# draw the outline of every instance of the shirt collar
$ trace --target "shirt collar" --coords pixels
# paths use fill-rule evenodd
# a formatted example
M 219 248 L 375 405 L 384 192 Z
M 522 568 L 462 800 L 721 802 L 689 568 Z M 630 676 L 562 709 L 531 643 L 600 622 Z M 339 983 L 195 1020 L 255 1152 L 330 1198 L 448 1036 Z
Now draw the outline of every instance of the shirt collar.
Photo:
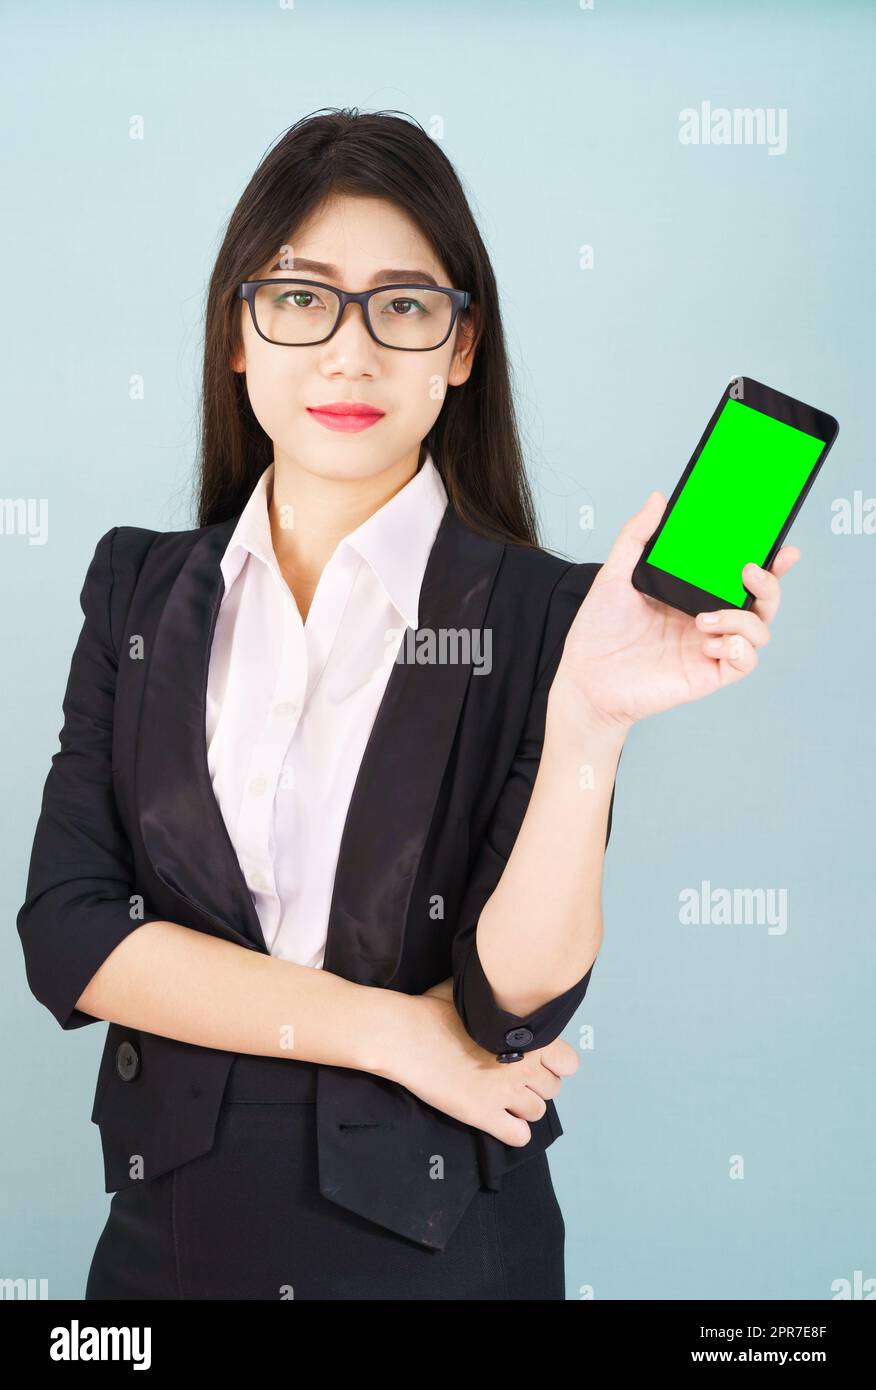
M 419 624 L 419 597 L 428 558 L 448 502 L 447 494 L 430 452 L 426 451 L 422 465 L 408 483 L 338 544 L 353 549 L 368 563 L 394 606 L 407 625 L 416 630 Z M 268 510 L 273 482 L 274 463 L 263 471 L 240 516 L 220 563 L 226 594 L 242 569 L 248 554 L 253 554 L 271 568 L 285 585 L 273 547 Z

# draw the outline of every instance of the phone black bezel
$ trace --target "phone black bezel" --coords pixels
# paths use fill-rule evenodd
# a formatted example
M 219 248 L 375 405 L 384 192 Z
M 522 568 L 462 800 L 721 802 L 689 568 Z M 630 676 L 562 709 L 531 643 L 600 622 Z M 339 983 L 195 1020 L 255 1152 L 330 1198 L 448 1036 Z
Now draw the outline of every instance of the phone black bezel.
M 648 558 L 720 415 L 729 399 L 735 399 L 777 420 L 799 429 L 823 441 L 824 447 L 801 490 L 788 516 L 763 562 L 759 562 L 762 568 L 768 569 L 782 545 L 838 434 L 839 426 L 834 417 L 749 377 L 735 377 L 730 380 L 668 502 L 658 527 L 649 539 L 632 573 L 632 583 L 640 592 L 693 616 L 701 612 L 737 607 L 743 610 L 750 609 L 756 597 L 744 586 L 747 597 L 741 605 L 737 605 L 649 564 Z

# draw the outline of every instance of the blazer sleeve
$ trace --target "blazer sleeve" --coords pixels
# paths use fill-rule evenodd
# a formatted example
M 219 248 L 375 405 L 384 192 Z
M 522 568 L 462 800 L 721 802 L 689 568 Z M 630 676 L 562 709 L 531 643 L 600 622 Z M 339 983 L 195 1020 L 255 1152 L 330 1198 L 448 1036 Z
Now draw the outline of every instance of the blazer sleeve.
M 498 1007 L 477 951 L 476 928 L 482 910 L 497 885 L 522 825 L 538 770 L 544 738 L 548 694 L 560 661 L 565 637 L 600 565 L 572 564 L 559 579 L 552 596 L 535 684 L 526 722 L 510 772 L 500 794 L 465 891 L 452 947 L 453 996 L 456 1009 L 469 1035 L 483 1048 L 499 1054 L 540 1049 L 556 1039 L 576 1012 L 585 995 L 593 967 L 568 990 L 522 1018 Z M 613 786 L 608 813 L 606 847 L 610 838 L 615 790 Z
M 119 528 L 114 527 L 99 539 L 79 599 L 85 617 L 73 655 L 64 699 L 60 749 L 54 756 L 45 784 L 32 850 L 25 899 L 15 919 L 23 948 L 29 988 L 66 1031 L 99 1021 L 75 1007 L 80 994 L 112 950 L 143 922 L 161 920 L 155 913 L 139 915 L 133 898 L 131 850 L 116 809 L 112 775 L 113 710 L 118 658 L 111 633 L 111 612 L 117 611 L 119 595 L 114 595 L 113 544 Z

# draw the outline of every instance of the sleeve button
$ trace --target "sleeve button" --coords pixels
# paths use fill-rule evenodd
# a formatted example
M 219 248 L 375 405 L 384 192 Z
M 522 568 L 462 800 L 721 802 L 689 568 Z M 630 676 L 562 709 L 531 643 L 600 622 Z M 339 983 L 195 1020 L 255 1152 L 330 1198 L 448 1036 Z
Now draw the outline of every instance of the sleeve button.
M 508 1031 L 505 1036 L 505 1042 L 511 1047 L 516 1048 L 528 1044 L 533 1040 L 534 1034 L 528 1027 L 520 1027 Z

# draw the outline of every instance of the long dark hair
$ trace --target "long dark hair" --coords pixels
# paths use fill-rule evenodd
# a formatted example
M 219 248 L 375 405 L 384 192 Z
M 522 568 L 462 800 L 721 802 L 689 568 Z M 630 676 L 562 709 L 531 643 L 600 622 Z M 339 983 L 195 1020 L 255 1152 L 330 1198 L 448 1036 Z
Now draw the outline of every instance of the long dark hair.
M 261 474 L 273 460 L 273 445 L 252 411 L 243 374 L 234 372 L 229 364 L 241 345 L 239 282 L 251 277 L 280 246 L 294 241 L 295 229 L 331 194 L 382 197 L 400 207 L 420 228 L 444 263 L 453 285 L 470 290 L 477 307 L 477 339 L 471 376 L 463 385 L 448 390 L 439 415 L 423 444 L 431 453 L 453 508 L 470 527 L 490 537 L 528 546 L 538 546 L 537 519 L 522 457 L 494 273 L 458 176 L 447 157 L 418 122 L 402 113 L 362 113 L 355 108 L 313 113 L 293 124 L 264 156 L 233 211 L 211 276 L 206 311 L 202 399 L 200 404 L 198 526 L 224 521 L 241 511 Z

